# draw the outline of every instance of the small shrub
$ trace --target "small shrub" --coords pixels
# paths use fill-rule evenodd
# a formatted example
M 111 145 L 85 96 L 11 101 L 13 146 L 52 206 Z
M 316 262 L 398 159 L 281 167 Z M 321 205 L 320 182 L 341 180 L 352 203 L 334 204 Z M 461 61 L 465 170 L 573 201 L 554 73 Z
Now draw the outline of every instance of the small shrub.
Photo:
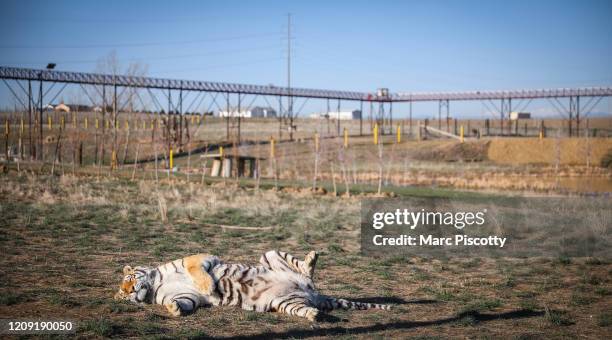
M 603 327 L 608 327 L 612 325 L 612 312 L 604 312 L 598 316 L 597 321 L 598 326 Z
M 571 258 L 567 256 L 563 255 L 557 258 L 557 263 L 564 265 L 568 265 L 571 264 Z
M 21 302 L 28 301 L 24 297 L 18 294 L 10 293 L 4 293 L 0 295 L 0 305 L 7 306 L 13 305 L 17 304 Z
M 554 325 L 561 326 L 565 326 L 574 324 L 573 320 L 568 316 L 566 311 L 562 311 L 552 310 L 547 307 L 546 306 L 545 313 L 545 319 L 549 322 Z
M 117 325 L 106 319 L 93 319 L 91 320 L 87 320 L 82 322 L 79 327 L 79 330 L 85 332 L 90 332 L 98 336 L 105 337 L 109 337 L 116 334 L 120 332 L 121 328 Z
M 609 149 L 606 154 L 602 157 L 601 162 L 601 166 L 605 168 L 612 168 L 612 149 Z

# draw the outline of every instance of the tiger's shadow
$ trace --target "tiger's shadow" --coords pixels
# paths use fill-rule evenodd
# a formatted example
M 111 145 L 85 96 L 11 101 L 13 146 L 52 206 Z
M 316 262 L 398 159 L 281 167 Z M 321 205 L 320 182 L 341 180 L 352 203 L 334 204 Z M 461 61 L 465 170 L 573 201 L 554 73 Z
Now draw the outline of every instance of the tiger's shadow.
M 312 327 L 309 329 L 291 329 L 286 331 L 276 332 L 271 331 L 252 335 L 231 336 L 222 339 L 243 339 L 276 338 L 281 339 L 292 338 L 305 338 L 327 336 L 325 337 L 345 335 L 348 332 L 353 335 L 368 334 L 375 332 L 394 330 L 402 331 L 419 328 L 429 327 L 455 323 L 467 317 L 471 318 L 475 322 L 486 322 L 496 320 L 516 320 L 520 319 L 544 316 L 545 312 L 532 310 L 519 309 L 500 313 L 482 313 L 474 311 L 463 312 L 455 315 L 433 320 L 419 321 L 398 321 L 346 328 L 340 325 L 328 328 L 318 327 Z M 332 316 L 332 320 L 343 320 Z M 418 299 L 417 301 L 413 303 L 419 303 Z M 412 302 L 408 301 L 406 303 Z
M 355 302 L 365 303 L 386 304 L 392 305 L 395 307 L 399 305 L 416 304 L 430 304 L 437 303 L 437 300 L 427 299 L 416 299 L 408 300 L 398 297 L 391 296 L 389 297 L 368 297 L 362 298 L 344 297 L 342 298 L 348 299 Z M 349 320 L 345 318 L 341 318 L 327 313 L 320 313 L 316 321 L 328 323 L 348 322 Z

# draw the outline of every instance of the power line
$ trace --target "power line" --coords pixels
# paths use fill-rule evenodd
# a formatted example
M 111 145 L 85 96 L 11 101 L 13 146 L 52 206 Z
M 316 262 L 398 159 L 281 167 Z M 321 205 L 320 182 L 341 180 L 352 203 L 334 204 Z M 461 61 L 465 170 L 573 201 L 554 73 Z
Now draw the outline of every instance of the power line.
M 160 60 L 166 60 L 186 58 L 207 56 L 216 55 L 221 55 L 231 53 L 238 53 L 251 51 L 268 50 L 279 46 L 276 45 L 267 45 L 269 46 L 264 46 L 252 48 L 247 48 L 224 50 L 202 53 L 175 55 L 155 57 L 142 57 L 140 58 L 136 57 L 121 59 L 117 62 L 143 61 Z M 104 59 L 97 58 L 99 59 L 77 60 L 54 60 L 54 62 L 61 65 L 64 64 L 85 64 L 98 63 Z M 38 65 L 48 63 L 49 59 L 48 57 L 45 61 L 31 61 L 25 62 L 21 61 L 17 62 L 2 62 L 2 64 L 21 65 Z
M 279 36 L 278 32 L 273 33 L 266 33 L 236 36 L 215 38 L 199 40 L 177 41 L 155 42 L 138 43 L 134 42 L 130 43 L 107 43 L 95 44 L 73 45 L 0 45 L 0 49 L 80 49 L 97 48 L 120 47 L 149 47 L 154 46 L 177 45 L 182 45 L 197 44 L 209 42 L 214 42 L 249 39 L 270 36 Z
M 169 69 L 161 71 L 156 72 L 152 72 L 152 75 L 169 74 L 175 73 L 190 72 L 196 71 L 213 69 L 230 67 L 245 66 L 267 62 L 283 60 L 285 58 L 279 57 L 270 58 L 254 60 L 250 60 L 246 62 L 223 64 L 211 65 L 203 67 L 195 67 L 179 69 Z

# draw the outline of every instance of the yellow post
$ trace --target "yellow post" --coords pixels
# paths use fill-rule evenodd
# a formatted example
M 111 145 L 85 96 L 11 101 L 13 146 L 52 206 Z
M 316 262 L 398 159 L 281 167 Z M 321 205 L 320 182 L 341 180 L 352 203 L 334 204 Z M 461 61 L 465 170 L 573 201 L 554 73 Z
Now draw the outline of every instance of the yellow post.
M 99 120 L 96 116 L 95 123 L 95 129 L 98 130 L 99 128 Z
M 84 122 L 84 128 L 87 129 L 88 129 L 88 117 L 85 117 Z
M 378 124 L 377 122 L 374 126 L 374 132 L 373 136 L 374 140 L 374 145 L 378 145 Z
M 129 130 L 129 120 L 126 119 L 125 122 L 125 129 L 126 131 Z
M 173 167 L 173 150 L 174 149 L 170 148 L 169 159 L 170 169 L 173 169 L 174 165 Z
M 198 126 L 200 123 L 200 119 L 201 119 L 199 115 L 197 117 L 197 122 Z
M 48 117 L 48 129 L 51 130 L 52 128 L 52 120 L 50 114 Z
M 220 158 L 223 158 L 224 151 L 222 146 L 220 146 L 219 149 Z
M 348 132 L 346 128 L 344 128 L 344 148 L 348 148 Z
M 61 125 L 61 129 L 65 129 L 65 119 L 64 115 L 62 115 L 60 121 Z
M 542 140 L 543 138 L 543 132 L 540 128 L 539 135 L 539 140 Z
M 317 133 L 315 133 L 315 152 L 318 152 L 319 150 L 319 134 Z
M 195 116 L 192 115 L 191 118 L 191 124 L 193 125 L 195 120 Z
M 142 124 L 142 129 L 145 130 L 146 130 L 146 119 L 143 119 Z
M 105 124 L 107 130 L 108 129 L 110 128 L 110 120 L 106 119 L 108 120 L 105 120 Z
M 462 124 L 460 127 L 460 140 L 462 144 L 464 141 L 464 127 Z
M 397 125 L 396 140 L 398 144 L 401 143 L 401 125 L 399 124 Z
M 273 137 L 270 137 L 270 158 L 275 158 L 275 141 Z
M 72 121 L 72 126 L 76 128 L 77 124 L 76 123 L 76 116 L 74 113 L 72 117 L 73 118 Z
M 117 161 L 116 152 L 114 149 L 112 152 L 111 167 L 111 169 L 115 169 L 117 165 Z

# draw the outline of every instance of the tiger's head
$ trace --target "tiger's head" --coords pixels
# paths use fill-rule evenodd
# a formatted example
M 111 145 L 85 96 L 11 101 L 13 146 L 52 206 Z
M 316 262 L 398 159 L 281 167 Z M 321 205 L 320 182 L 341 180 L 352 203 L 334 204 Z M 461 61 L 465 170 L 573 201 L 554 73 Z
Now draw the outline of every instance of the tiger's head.
M 142 267 L 137 267 L 133 268 L 127 264 L 123 269 L 123 280 L 121 281 L 119 289 L 113 297 L 117 300 L 128 300 L 138 302 L 143 302 L 151 286 L 148 279 L 149 277 L 149 270 Z

